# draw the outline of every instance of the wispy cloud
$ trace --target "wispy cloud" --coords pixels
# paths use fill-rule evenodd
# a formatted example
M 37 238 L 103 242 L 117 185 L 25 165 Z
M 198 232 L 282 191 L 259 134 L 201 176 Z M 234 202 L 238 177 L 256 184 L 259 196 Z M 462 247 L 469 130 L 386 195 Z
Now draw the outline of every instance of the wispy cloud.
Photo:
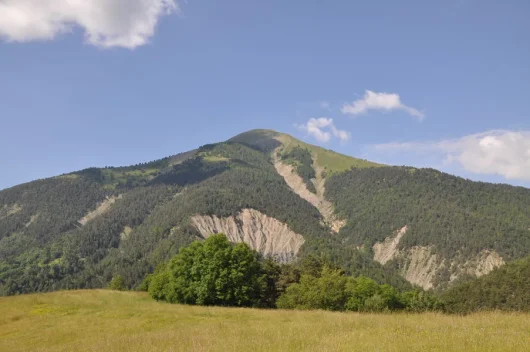
M 321 101 L 319 104 L 321 109 L 328 110 L 326 111 L 331 111 L 331 106 L 329 102 L 327 101 Z
M 424 155 L 437 155 L 441 162 L 448 166 L 457 165 L 472 173 L 478 174 L 501 175 L 507 180 L 513 180 L 530 181 L 530 131 L 516 131 L 495 130 L 466 136 L 458 139 L 429 142 L 389 143 L 369 146 L 368 151 L 374 154 L 390 154 L 399 155 L 410 154 L 419 156 Z
M 1 0 L 0 5 L 0 37 L 8 41 L 19 42 L 26 42 L 40 40 L 52 40 L 61 34 L 71 32 L 75 26 L 83 28 L 86 42 L 92 45 L 106 48 L 115 47 L 134 48 L 146 44 L 154 34 L 159 18 L 163 15 L 174 13 L 179 10 L 176 0 L 87 0 L 83 1 L 61 0 Z
M 406 112 L 410 115 L 417 118 L 421 121 L 425 117 L 424 113 L 415 108 L 403 104 L 399 95 L 394 93 L 378 93 L 370 90 L 366 90 L 364 97 L 355 101 L 350 104 L 344 104 L 341 110 L 343 114 L 358 115 L 368 112 L 370 110 L 390 111 L 395 110 L 401 110 Z
M 333 119 L 325 117 L 318 118 L 311 118 L 304 124 L 300 125 L 296 125 L 297 128 L 303 131 L 314 138 L 318 141 L 324 143 L 329 141 L 333 137 L 337 138 L 342 142 L 348 141 L 350 137 L 350 133 L 344 130 L 338 129 L 334 124 Z

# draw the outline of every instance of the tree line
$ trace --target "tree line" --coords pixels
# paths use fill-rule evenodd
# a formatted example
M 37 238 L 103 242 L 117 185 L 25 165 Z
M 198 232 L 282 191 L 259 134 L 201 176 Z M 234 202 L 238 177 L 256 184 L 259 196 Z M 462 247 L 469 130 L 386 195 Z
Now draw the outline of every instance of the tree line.
M 380 285 L 370 278 L 363 276 L 353 277 L 317 256 L 308 256 L 296 265 L 280 265 L 270 260 L 265 260 L 243 243 L 231 244 L 223 234 L 209 236 L 205 241 L 196 241 L 185 247 L 167 263 L 158 267 L 155 273 L 148 275 L 140 288 L 147 291 L 157 301 L 186 304 L 292 309 L 320 309 L 338 311 L 380 312 L 401 310 L 415 312 L 441 309 L 442 305 L 434 295 L 420 290 L 401 292 L 387 284 Z
M 462 314 L 485 310 L 530 311 L 530 257 L 506 265 L 481 278 L 455 286 L 441 295 L 419 289 L 399 290 L 387 284 L 380 284 L 363 275 L 352 276 L 324 259 L 314 255 L 307 256 L 297 263 L 281 265 L 263 258 L 244 243 L 231 244 L 223 234 L 216 234 L 203 241 L 196 241 L 185 247 L 167 263 L 159 265 L 155 272 L 147 276 L 140 287 L 158 301 L 185 304 L 288 309 L 369 312 L 416 312 L 435 311 Z M 111 281 L 111 288 L 120 289 L 123 284 L 121 276 Z

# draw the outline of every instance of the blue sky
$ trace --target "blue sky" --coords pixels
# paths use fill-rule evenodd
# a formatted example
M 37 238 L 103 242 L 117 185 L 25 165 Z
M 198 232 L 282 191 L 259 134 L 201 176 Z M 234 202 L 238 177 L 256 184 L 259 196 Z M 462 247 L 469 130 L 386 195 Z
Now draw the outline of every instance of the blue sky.
M 119 166 L 152 160 L 227 138 L 253 128 L 271 128 L 343 153 L 390 164 L 432 167 L 473 179 L 530 186 L 530 1 L 450 0 L 437 2 L 417 1 L 332 1 L 322 2 L 290 1 L 136 0 L 93 0 L 77 6 L 65 0 L 0 0 L 0 166 L 0 189 L 36 179 L 93 166 Z

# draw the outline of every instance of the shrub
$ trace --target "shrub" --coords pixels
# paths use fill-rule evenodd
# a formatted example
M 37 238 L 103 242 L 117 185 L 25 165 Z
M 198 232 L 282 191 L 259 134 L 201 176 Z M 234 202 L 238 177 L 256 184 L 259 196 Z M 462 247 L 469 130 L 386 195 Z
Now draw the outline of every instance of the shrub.
M 122 291 L 125 290 L 125 282 L 122 276 L 121 275 L 117 275 L 113 277 L 108 286 L 109 289 L 114 290 Z

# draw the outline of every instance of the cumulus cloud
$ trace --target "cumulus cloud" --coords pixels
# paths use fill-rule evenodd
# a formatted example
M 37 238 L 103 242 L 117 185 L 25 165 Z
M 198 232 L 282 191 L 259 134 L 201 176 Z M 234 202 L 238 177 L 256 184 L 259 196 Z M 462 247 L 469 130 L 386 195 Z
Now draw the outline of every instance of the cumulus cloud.
M 425 117 L 424 113 L 412 107 L 410 107 L 402 103 L 399 95 L 394 93 L 379 93 L 368 90 L 366 90 L 364 97 L 355 101 L 350 104 L 344 104 L 341 110 L 343 114 L 357 115 L 362 114 L 370 110 L 390 111 L 395 110 L 401 110 L 407 112 L 408 114 L 421 120 Z
M 346 131 L 338 129 L 334 124 L 333 119 L 324 117 L 314 118 L 309 119 L 307 123 L 300 125 L 296 125 L 296 127 L 310 135 L 320 142 L 328 142 L 333 136 L 343 142 L 348 140 L 350 137 L 350 133 Z
M 477 174 L 491 174 L 500 175 L 509 180 L 515 180 L 530 181 L 530 131 L 516 131 L 495 130 L 463 137 L 458 139 L 433 142 L 391 143 L 372 146 L 372 150 L 379 153 L 438 153 L 445 165 L 458 165 L 470 172 Z
M 157 24 L 161 16 L 173 13 L 179 10 L 177 2 L 173 0 L 0 0 L 0 37 L 11 42 L 26 42 L 40 40 L 51 40 L 64 33 L 69 33 L 76 27 L 81 28 L 84 32 L 86 42 L 92 45 L 107 48 L 114 47 L 133 48 L 146 44 L 150 38 L 154 35 Z

